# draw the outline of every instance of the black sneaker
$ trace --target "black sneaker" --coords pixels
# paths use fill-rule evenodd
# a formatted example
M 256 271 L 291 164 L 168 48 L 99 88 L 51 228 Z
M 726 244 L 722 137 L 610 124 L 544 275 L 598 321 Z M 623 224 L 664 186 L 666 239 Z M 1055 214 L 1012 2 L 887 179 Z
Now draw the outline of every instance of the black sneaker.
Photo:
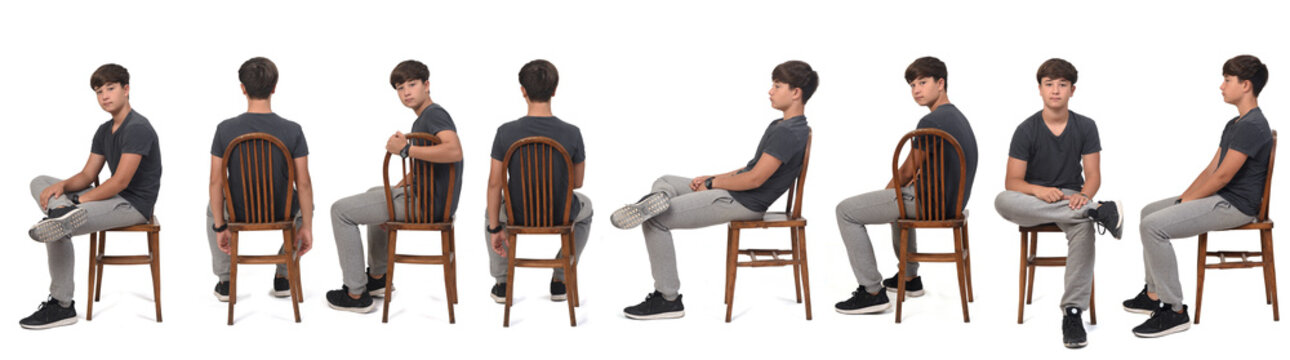
M 684 316 L 684 308 L 680 294 L 675 300 L 671 301 L 666 300 L 660 292 L 655 291 L 648 295 L 644 301 L 639 304 L 624 309 L 624 315 L 628 318 L 638 320 L 671 319 L 680 318 Z
M 919 297 L 925 294 L 921 280 L 921 276 L 917 276 L 910 280 L 906 281 L 905 285 L 906 295 L 910 297 Z M 884 280 L 882 283 L 888 292 L 894 293 L 898 293 L 898 285 L 896 281 L 896 276 Z
M 670 205 L 669 199 L 665 193 L 661 192 L 655 192 L 642 197 L 637 203 L 626 205 L 612 213 L 610 221 L 612 225 L 620 229 L 631 229 L 667 210 Z
M 220 281 L 215 285 L 213 293 L 217 300 L 223 302 L 229 302 L 229 281 Z
M 38 242 L 47 243 L 59 240 L 68 237 L 76 227 L 83 225 L 87 220 L 87 216 L 85 210 L 81 209 L 74 205 L 49 210 L 47 216 L 32 226 L 29 230 L 29 237 Z
M 550 284 L 550 288 L 551 300 L 556 302 L 563 301 L 567 300 L 567 292 L 566 287 L 564 283 L 560 281 L 552 280 Z
M 276 277 L 275 275 L 273 282 L 273 289 L 270 293 L 271 296 L 279 298 L 285 298 L 291 296 L 291 292 L 289 280 L 285 277 Z
M 1172 305 L 1168 304 L 1162 303 L 1160 308 L 1155 311 L 1147 321 L 1133 329 L 1133 333 L 1138 337 L 1151 338 L 1159 337 L 1188 330 L 1191 324 L 1186 305 L 1183 305 L 1182 314 L 1172 310 Z
M 341 289 L 328 291 L 326 294 L 326 299 L 330 307 L 337 310 L 354 312 L 359 313 L 370 313 L 375 309 L 376 305 L 369 293 L 365 292 L 357 299 L 352 298 L 349 294 L 349 288 L 343 285 Z
M 1068 307 L 1065 311 L 1062 327 L 1063 339 L 1064 345 L 1068 348 L 1076 349 L 1085 347 L 1087 344 L 1087 337 L 1082 320 L 1082 311 L 1078 308 L 1072 307 Z
M 62 307 L 57 300 L 50 297 L 45 302 L 41 303 L 37 310 L 29 316 L 20 320 L 20 327 L 27 329 L 38 330 L 74 324 L 78 321 L 78 317 L 75 308 L 74 300 L 68 307 Z
M 1158 300 L 1153 300 L 1148 297 L 1146 284 L 1144 286 L 1143 290 L 1133 298 L 1123 301 L 1123 308 L 1128 312 L 1144 314 L 1150 314 L 1161 307 L 1161 302 Z
M 500 304 L 504 304 L 506 299 L 506 283 L 496 283 L 492 288 L 490 292 L 491 297 L 495 302 Z
M 371 297 L 383 298 L 386 293 L 386 282 L 383 276 L 379 279 L 372 277 L 370 268 L 367 269 L 367 280 L 366 288 Z
M 1091 209 L 1087 212 L 1087 216 L 1093 219 L 1099 227 L 1098 234 L 1104 234 L 1109 230 L 1113 238 L 1117 240 L 1121 239 L 1124 214 L 1123 213 L 1123 208 L 1120 201 L 1099 201 L 1100 206 L 1096 209 Z
M 880 291 L 876 294 L 871 294 L 861 285 L 856 291 L 852 292 L 851 298 L 835 304 L 835 310 L 840 313 L 852 315 L 857 314 L 866 314 L 882 312 L 890 308 L 890 303 L 887 295 L 885 291 Z

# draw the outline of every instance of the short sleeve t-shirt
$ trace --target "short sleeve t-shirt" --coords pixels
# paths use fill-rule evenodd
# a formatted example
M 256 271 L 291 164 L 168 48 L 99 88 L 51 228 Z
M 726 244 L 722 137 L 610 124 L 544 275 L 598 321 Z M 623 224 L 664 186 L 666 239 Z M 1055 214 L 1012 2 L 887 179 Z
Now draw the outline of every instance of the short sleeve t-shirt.
M 492 146 L 491 159 L 506 162 L 504 158 L 511 145 L 517 141 L 527 137 L 540 136 L 553 139 L 567 151 L 573 164 L 579 164 L 585 162 L 585 148 L 580 129 L 555 117 L 542 117 L 526 116 L 499 126 Z M 567 168 L 563 161 L 553 161 L 553 189 L 565 189 L 568 185 L 567 180 L 571 169 Z M 520 161 L 513 161 L 507 170 L 511 179 L 508 183 L 508 187 L 513 197 L 518 197 L 521 192 L 520 173 Z M 566 200 L 563 191 L 555 191 L 551 204 L 555 218 L 560 219 L 564 217 L 562 206 Z M 515 219 L 510 219 L 510 223 L 522 223 L 526 219 L 519 199 L 513 198 L 511 204 Z M 571 204 L 570 222 L 579 212 L 581 207 L 579 202 L 574 199 Z
M 268 133 L 282 142 L 290 153 L 290 157 L 294 159 L 308 156 L 309 150 L 301 126 L 294 122 L 285 119 L 274 113 L 244 113 L 233 118 L 225 120 L 218 125 L 212 142 L 211 155 L 222 158 L 228 146 L 238 136 L 258 132 Z M 243 190 L 241 168 L 241 164 L 236 153 L 229 155 L 232 159 L 225 165 L 228 169 L 228 184 L 234 210 L 233 221 L 246 221 L 245 212 L 245 205 L 242 194 Z M 286 188 L 289 181 L 286 164 L 280 151 L 275 147 L 272 151 L 272 179 L 275 199 L 275 203 L 283 202 L 288 193 L 280 190 Z M 295 189 L 291 188 L 292 202 L 289 214 L 295 214 L 299 209 L 299 200 Z M 274 219 L 287 219 L 282 207 L 277 207 L 273 215 Z
M 917 129 L 930 128 L 938 129 L 948 133 L 959 143 L 963 150 L 967 168 L 965 172 L 966 176 L 964 186 L 963 205 L 966 210 L 973 184 L 977 165 L 977 143 L 972 129 L 966 117 L 952 104 L 943 104 L 922 118 L 917 125 Z M 944 157 L 946 164 L 944 180 L 947 188 L 945 192 L 945 202 L 952 205 L 957 198 L 957 187 L 947 184 L 957 184 L 959 180 L 959 160 L 956 152 L 951 152 Z M 947 206 L 947 211 L 951 212 L 954 210 Z
M 1247 156 L 1246 160 L 1228 183 L 1216 193 L 1246 215 L 1257 216 L 1261 206 L 1267 174 L 1272 141 L 1272 132 L 1260 108 L 1255 108 L 1247 112 L 1245 116 L 1232 119 L 1226 124 L 1221 136 L 1219 164 L 1220 167 L 1230 150 L 1235 150 Z
M 1061 136 L 1054 135 L 1045 122 L 1040 111 L 1023 121 L 1015 130 L 1011 142 L 1009 153 L 1010 157 L 1027 162 L 1024 181 L 1034 185 L 1064 189 L 1081 190 L 1084 184 L 1083 171 L 1081 163 L 1083 156 L 1101 151 L 1099 134 L 1095 122 L 1091 119 L 1071 111 Z
M 451 219 L 459 203 L 462 184 L 463 162 L 458 161 L 454 163 L 437 163 L 433 165 L 435 175 L 434 184 L 435 199 L 432 211 L 435 219 L 439 219 L 444 210 L 444 203 L 437 199 L 444 199 L 449 193 L 449 182 L 453 182 L 452 195 L 452 202 L 449 215 Z M 443 131 L 456 131 L 455 125 L 451 117 L 440 104 L 430 104 L 412 124 L 411 132 L 419 132 L 437 135 Z M 448 174 L 455 167 L 455 176 L 451 179 Z
M 158 136 L 147 118 L 131 110 L 116 131 L 112 131 L 113 121 L 109 120 L 100 126 L 94 136 L 91 150 L 93 154 L 104 156 L 112 174 L 115 176 L 122 154 L 137 154 L 141 156 L 140 162 L 129 184 L 118 194 L 128 202 L 145 218 L 151 220 L 158 195 L 162 170 L 162 162 Z
M 739 173 L 750 171 L 754 168 L 764 153 L 778 159 L 782 163 L 759 188 L 741 191 L 730 191 L 732 198 L 747 209 L 757 212 L 764 212 L 793 185 L 801 171 L 806 144 L 811 130 L 805 116 L 797 116 L 789 119 L 778 119 L 770 123 L 764 133 L 753 157 Z

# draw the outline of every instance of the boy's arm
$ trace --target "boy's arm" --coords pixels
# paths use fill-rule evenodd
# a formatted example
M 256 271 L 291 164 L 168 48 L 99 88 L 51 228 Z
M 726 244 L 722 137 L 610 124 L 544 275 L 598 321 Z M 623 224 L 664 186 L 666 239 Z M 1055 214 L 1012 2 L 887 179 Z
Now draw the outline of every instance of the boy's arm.
M 894 179 L 887 185 L 886 189 L 892 189 L 898 186 L 905 186 L 912 182 L 917 169 L 920 167 L 927 157 L 925 152 L 916 148 L 912 148 L 906 159 L 899 168 L 898 175 L 900 179 Z
M 1080 209 L 1098 193 L 1101 184 L 1100 167 L 1100 151 L 1093 153 L 1082 155 L 1082 160 L 1085 178 L 1084 185 L 1079 194 L 1074 195 L 1067 197 L 1070 201 L 1069 205 L 1071 209 Z
M 1223 162 L 1211 173 L 1200 180 L 1196 183 L 1186 192 L 1180 196 L 1180 200 L 1184 202 L 1203 198 L 1212 195 L 1225 186 L 1234 176 L 1248 158 L 1246 154 L 1240 152 L 1234 149 L 1229 148 Z
M 571 184 L 573 189 L 578 189 L 582 187 L 585 173 L 585 161 L 581 163 L 574 164 L 571 172 L 572 184 Z
M 711 189 L 722 189 L 734 191 L 741 191 L 755 189 L 763 185 L 766 180 L 782 165 L 781 161 L 768 153 L 763 152 L 757 163 L 751 170 L 741 173 L 736 173 L 714 177 L 712 183 Z
M 454 130 L 444 130 L 434 134 L 440 139 L 441 143 L 437 145 L 429 146 L 411 146 L 409 149 L 409 156 L 416 159 L 437 163 L 452 163 L 463 160 L 462 151 L 459 138 Z M 387 142 L 387 151 L 393 154 L 398 155 L 407 143 L 406 136 L 400 132 L 396 132 Z
M 209 211 L 212 215 L 214 227 L 219 228 L 223 227 L 227 225 L 224 218 L 225 208 L 223 193 L 224 179 L 224 165 L 222 157 L 212 155 L 211 160 L 208 196 Z M 221 231 L 216 233 L 217 243 L 218 248 L 226 254 L 230 252 L 229 242 L 231 234 L 227 231 Z
M 40 198 L 40 204 L 42 209 L 46 208 L 50 199 L 62 195 L 66 192 L 70 192 L 79 191 L 90 186 L 100 172 L 105 161 L 105 156 L 91 153 L 82 171 L 75 174 L 60 182 L 54 184 L 42 190 Z
M 81 195 L 78 199 L 82 202 L 101 200 L 113 197 L 123 190 L 128 186 L 137 170 L 143 155 L 131 153 L 122 153 L 116 170 L 112 176 L 97 187 Z
M 308 168 L 308 155 L 293 159 L 296 173 L 296 184 L 303 221 L 301 228 L 297 231 L 295 240 L 299 243 L 299 255 L 302 256 L 312 249 L 312 225 L 314 205 L 311 178 Z
M 1038 186 L 1027 182 L 1024 179 L 1028 165 L 1028 161 L 1021 160 L 1010 156 L 1008 159 L 1005 180 L 1005 189 L 1011 191 L 1020 192 L 1034 196 L 1045 202 L 1050 203 L 1058 201 L 1063 198 L 1063 194 L 1061 190 L 1051 187 Z
M 499 215 L 502 198 L 502 189 L 505 184 L 505 178 L 503 164 L 500 160 L 491 159 L 489 178 L 486 193 L 486 205 L 487 219 L 486 224 L 488 228 L 498 228 L 500 225 Z M 490 234 L 491 246 L 494 252 L 504 257 L 507 257 L 506 230 L 494 234 Z
M 1216 150 L 1216 151 L 1211 161 L 1194 180 L 1189 187 L 1185 190 L 1183 194 L 1193 193 L 1200 187 L 1207 175 L 1213 173 L 1216 169 L 1220 156 L 1221 148 Z

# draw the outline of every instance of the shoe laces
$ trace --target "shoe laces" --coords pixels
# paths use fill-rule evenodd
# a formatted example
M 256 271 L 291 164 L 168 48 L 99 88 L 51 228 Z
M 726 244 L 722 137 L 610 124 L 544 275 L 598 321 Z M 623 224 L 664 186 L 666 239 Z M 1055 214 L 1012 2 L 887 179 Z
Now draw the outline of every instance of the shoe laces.
M 1104 235 L 1106 234 L 1108 230 L 1100 223 L 1102 222 L 1094 221 L 1094 225 L 1098 235 Z

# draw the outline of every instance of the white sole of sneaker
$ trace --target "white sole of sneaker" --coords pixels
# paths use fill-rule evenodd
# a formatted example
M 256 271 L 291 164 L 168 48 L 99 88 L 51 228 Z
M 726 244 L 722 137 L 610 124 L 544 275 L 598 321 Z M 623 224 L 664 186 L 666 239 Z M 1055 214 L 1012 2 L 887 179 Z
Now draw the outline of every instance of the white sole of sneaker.
M 370 296 L 377 298 L 383 298 L 386 294 L 385 288 L 380 288 L 382 289 L 378 289 L 370 291 L 369 292 Z
M 1188 330 L 1190 328 L 1191 322 L 1189 321 L 1176 326 L 1162 331 L 1157 333 L 1140 333 L 1135 331 L 1134 335 L 1144 338 L 1155 338 L 1164 336 Z
M 289 289 L 287 290 L 280 291 L 276 290 L 272 290 L 268 293 L 273 297 L 278 298 L 286 298 L 291 296 L 291 292 Z
M 552 295 L 550 299 L 554 302 L 562 302 L 567 300 L 567 294 L 561 294 L 557 295 Z
M 1122 308 L 1126 311 L 1132 313 L 1148 315 L 1149 315 L 1154 311 L 1140 309 L 1132 308 L 1126 306 Z
M 881 304 L 873 305 L 868 307 L 850 310 L 837 309 L 835 306 L 835 310 L 839 313 L 849 315 L 869 314 L 876 313 L 880 313 L 885 311 L 889 309 L 891 305 L 891 302 Z
M 1123 231 L 1122 227 L 1124 219 L 1124 210 L 1123 204 L 1119 201 L 1112 201 L 1115 205 L 1117 214 L 1117 221 L 1116 228 L 1121 230 L 1121 236 Z M 1118 241 L 1121 237 L 1113 237 Z
M 650 320 L 669 319 L 673 319 L 680 318 L 684 316 L 684 310 L 680 311 L 667 312 L 649 315 L 634 315 L 624 312 L 624 314 L 627 318 L 637 320 Z
M 223 302 L 228 302 L 229 300 L 229 296 L 227 295 L 223 295 L 217 292 L 213 291 L 212 292 L 213 294 L 218 301 Z
M 29 237 L 38 242 L 47 243 L 59 240 L 66 237 L 71 234 L 74 229 L 84 224 L 87 220 L 87 216 L 84 209 L 77 208 L 57 218 L 43 220 L 33 225 L 29 232 Z
M 375 310 L 376 306 L 375 302 L 366 307 L 354 307 L 356 308 L 338 306 L 329 302 L 325 300 L 330 308 L 340 311 L 352 312 L 357 313 L 363 314 L 370 313 Z
M 910 290 L 906 290 L 906 297 L 920 297 L 924 295 L 925 291 L 923 290 L 915 290 L 917 291 Z M 897 294 L 899 289 L 895 288 L 886 288 L 887 291 L 892 294 Z
M 73 316 L 68 318 L 46 324 L 40 325 L 32 325 L 20 324 L 21 327 L 25 329 L 36 330 L 40 330 L 70 325 L 75 324 L 78 320 L 78 316 Z
M 1086 346 L 1087 346 L 1087 341 L 1083 342 L 1073 343 L 1064 343 L 1064 346 L 1068 348 L 1075 349 L 1082 348 Z
M 670 205 L 667 196 L 661 193 L 654 193 L 637 203 L 626 205 L 614 212 L 611 216 L 611 224 L 620 229 L 631 229 L 667 210 Z
M 498 296 L 490 293 L 490 297 L 497 303 L 500 304 L 505 304 L 505 297 Z

